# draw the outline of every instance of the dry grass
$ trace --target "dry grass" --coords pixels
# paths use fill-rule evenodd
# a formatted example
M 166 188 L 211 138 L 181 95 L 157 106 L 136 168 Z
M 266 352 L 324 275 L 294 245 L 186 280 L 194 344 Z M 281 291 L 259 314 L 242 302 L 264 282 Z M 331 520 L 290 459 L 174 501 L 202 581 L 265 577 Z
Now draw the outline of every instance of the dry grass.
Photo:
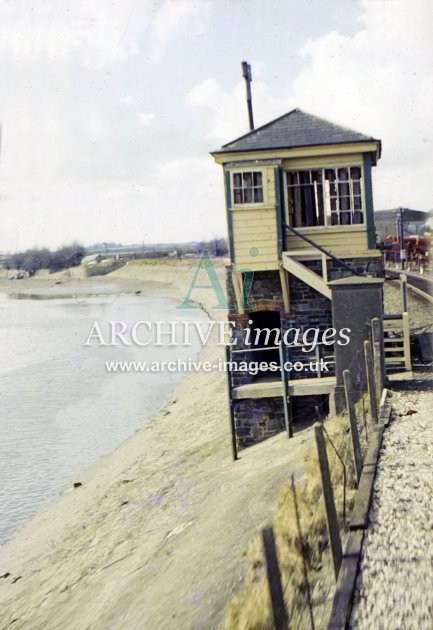
M 319 467 L 315 446 L 309 456 L 305 474 L 294 482 L 288 481 L 281 489 L 273 523 L 286 604 L 293 628 L 309 627 L 307 586 L 304 572 L 306 571 L 314 605 L 319 605 L 326 593 L 322 593 L 324 580 L 333 587 L 332 561 L 329 546 Z M 244 590 L 229 603 L 223 628 L 227 630 L 264 630 L 273 628 L 261 538 L 259 534 L 251 543 L 246 553 L 247 571 Z M 350 514 L 356 492 L 355 475 L 348 420 L 345 416 L 327 421 L 324 426 L 345 464 L 347 477 L 346 520 Z M 327 448 L 335 499 L 340 522 L 343 528 L 343 467 L 327 439 Z M 300 529 L 297 524 L 295 500 L 298 507 Z

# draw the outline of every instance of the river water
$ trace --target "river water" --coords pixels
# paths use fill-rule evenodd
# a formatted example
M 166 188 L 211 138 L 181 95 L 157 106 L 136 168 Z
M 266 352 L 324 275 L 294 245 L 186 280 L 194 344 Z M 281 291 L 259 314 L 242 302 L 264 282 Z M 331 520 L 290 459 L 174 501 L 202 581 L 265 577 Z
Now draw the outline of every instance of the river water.
M 109 453 L 144 424 L 169 396 L 184 374 L 177 372 L 151 372 L 108 373 L 104 361 L 162 361 L 194 358 L 202 347 L 197 335 L 191 334 L 191 347 L 168 346 L 168 338 L 162 347 L 137 345 L 106 347 L 98 346 L 96 336 L 89 347 L 85 345 L 94 322 L 98 322 L 105 338 L 110 321 L 124 321 L 131 325 L 139 321 L 206 321 L 200 311 L 178 311 L 172 301 L 139 296 L 101 297 L 80 299 L 32 300 L 14 300 L 0 294 L 0 543 L 10 538 L 19 525 L 67 486 L 78 480 L 80 473 L 104 455 Z

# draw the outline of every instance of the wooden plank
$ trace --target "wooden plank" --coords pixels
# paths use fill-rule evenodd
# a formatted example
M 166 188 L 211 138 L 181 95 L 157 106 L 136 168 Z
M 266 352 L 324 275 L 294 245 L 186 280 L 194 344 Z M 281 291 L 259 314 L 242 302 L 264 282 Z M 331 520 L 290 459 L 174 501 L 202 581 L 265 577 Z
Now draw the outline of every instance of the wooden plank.
M 239 262 L 234 265 L 235 271 L 239 272 L 247 266 L 250 270 L 256 271 L 260 271 L 277 270 L 279 269 L 279 261 L 274 259 L 266 260 L 261 260 L 258 262 L 253 260 L 249 261 L 242 261 L 239 265 Z
M 364 532 L 360 530 L 351 532 L 348 537 L 341 565 L 334 598 L 331 615 L 328 624 L 328 630 L 342 630 L 348 627 L 359 567 L 363 541 L 364 537 Z
M 362 473 L 362 469 L 363 465 L 358 426 L 352 382 L 349 370 L 344 370 L 343 373 L 344 385 L 347 408 L 348 409 L 350 426 L 353 451 L 357 480 L 359 484 Z
M 233 269 L 231 273 L 233 286 L 234 288 L 237 305 L 239 315 L 240 314 L 244 314 L 244 308 L 242 292 L 242 284 L 239 277 L 239 273 L 238 275 Z
M 377 395 L 374 378 L 374 368 L 373 353 L 371 345 L 371 342 L 366 340 L 364 343 L 364 352 L 366 367 L 367 385 L 371 417 L 373 422 L 377 424 L 379 417 L 379 409 Z
M 262 529 L 262 538 L 268 582 L 274 626 L 275 630 L 287 630 L 288 626 L 287 612 L 285 606 L 279 566 L 273 528 L 269 526 Z
M 340 155 L 349 155 L 355 153 L 357 154 L 365 152 L 377 152 L 377 141 L 364 141 L 366 142 L 349 143 L 334 145 L 313 145 L 306 147 L 300 147 L 281 149 L 274 149 L 255 151 L 238 151 L 226 153 L 214 153 L 213 157 L 216 163 L 223 164 L 229 162 L 246 159 L 250 161 L 269 159 L 273 159 L 280 160 L 285 158 L 290 159 L 297 159 L 303 157 L 316 157 L 318 166 L 323 164 L 322 157 L 327 156 L 332 156 L 332 166 L 335 162 L 335 158 Z M 290 169 L 290 162 L 285 161 L 284 166 Z
M 302 264 L 284 254 L 283 256 L 282 263 L 284 267 L 287 271 L 301 280 L 326 297 L 331 299 L 331 290 L 324 281 L 323 278 Z
M 257 231 L 254 226 L 248 226 L 248 227 L 240 229 L 236 231 L 236 242 L 251 242 L 251 240 L 257 238 Z M 277 231 L 275 227 L 274 227 L 268 225 L 261 228 L 260 238 L 264 240 L 271 239 L 276 239 L 277 235 Z
M 349 526 L 349 530 L 367 529 L 368 525 L 368 517 L 371 504 L 373 490 L 373 486 L 376 473 L 377 463 L 382 442 L 384 429 L 383 425 L 379 425 L 377 429 L 371 433 L 369 443 L 359 484 L 351 519 Z
M 297 158 L 291 159 L 287 167 L 291 170 L 307 168 L 311 169 L 318 168 L 342 166 L 362 166 L 363 163 L 362 154 L 358 153 L 353 153 L 349 154 L 337 155 L 336 154 L 318 158 L 316 156 L 312 157 Z
M 245 269 L 254 271 L 270 269 L 271 270 L 279 268 L 279 262 L 276 256 L 265 255 L 267 256 L 252 258 L 251 256 L 245 257 L 239 257 L 237 260 L 237 267 L 239 271 L 245 271 Z M 267 266 L 263 266 L 267 264 Z
M 240 257 L 241 258 L 247 256 L 251 257 L 250 251 L 251 247 L 255 247 L 259 249 L 259 256 L 253 256 L 259 258 L 263 256 L 273 255 L 277 255 L 277 249 L 276 244 L 271 244 L 267 241 L 262 241 L 258 239 L 254 241 L 247 245 L 243 243 L 239 244 L 235 238 L 235 244 L 236 258 Z
M 290 295 L 288 281 L 288 275 L 284 269 L 280 267 L 279 271 L 283 297 L 284 307 L 287 314 L 290 310 Z
M 404 347 L 405 367 L 406 371 L 410 371 L 412 366 L 411 365 L 411 358 L 410 339 L 410 335 L 409 316 L 408 312 L 403 312 L 403 331 Z
M 337 580 L 342 558 L 342 550 L 340 534 L 340 529 L 335 504 L 328 459 L 327 455 L 326 444 L 323 431 L 323 426 L 320 422 L 316 422 L 314 426 L 316 443 L 322 484 L 323 496 L 325 504 L 328 531 L 333 560 L 334 572 Z
M 239 221 L 264 220 L 268 221 L 270 217 L 271 218 L 275 216 L 276 212 L 275 206 L 260 206 L 254 209 L 238 207 L 232 208 L 233 222 Z
M 336 381 L 335 376 L 323 376 L 320 378 L 315 377 L 295 380 L 289 379 L 288 384 L 289 396 L 302 396 L 326 394 L 331 394 L 334 389 Z M 258 398 L 273 398 L 282 396 L 282 387 L 281 380 L 277 378 L 271 381 L 256 382 L 238 386 L 233 391 L 233 398 L 237 400 L 249 398 L 257 399 Z

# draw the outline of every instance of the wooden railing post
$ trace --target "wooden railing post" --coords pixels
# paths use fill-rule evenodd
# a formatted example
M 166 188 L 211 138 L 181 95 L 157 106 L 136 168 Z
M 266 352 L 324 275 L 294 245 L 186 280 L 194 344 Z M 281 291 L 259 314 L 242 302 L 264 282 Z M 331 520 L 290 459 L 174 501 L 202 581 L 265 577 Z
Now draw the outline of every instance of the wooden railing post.
M 348 408 L 350 426 L 352 442 L 356 473 L 358 484 L 360 479 L 363 465 L 359 434 L 354 398 L 354 394 L 352 386 L 352 382 L 349 370 L 344 370 L 343 375 L 347 408 Z
M 230 421 L 231 437 L 232 453 L 233 459 L 235 462 L 238 458 L 236 431 L 233 400 L 232 393 L 233 390 L 231 374 L 229 368 L 230 358 L 230 348 L 227 344 L 225 347 L 226 359 L 226 363 L 228 386 L 229 407 Z
M 408 304 L 407 295 L 407 275 L 405 274 L 401 274 L 400 277 L 400 291 L 401 295 L 402 313 L 407 312 L 408 308 L 407 309 Z
M 404 360 L 405 358 L 405 371 L 412 371 L 411 357 L 410 340 L 410 335 L 409 316 L 408 312 L 403 312 L 402 316 L 403 332 Z
M 367 384 L 370 407 L 371 418 L 374 423 L 377 423 L 379 419 L 379 402 L 377 396 L 377 390 L 375 382 L 374 365 L 372 346 L 370 341 L 366 340 L 364 343 L 364 351 L 366 368 Z
M 378 318 L 371 319 L 373 347 L 374 357 L 378 362 L 377 366 L 379 371 L 380 386 L 379 399 L 380 400 L 382 390 L 385 385 L 386 380 L 386 376 L 385 355 L 384 351 L 383 328 L 381 320 Z
M 289 402 L 289 393 L 288 389 L 287 376 L 286 372 L 284 368 L 284 356 L 283 345 L 281 342 L 279 346 L 280 370 L 282 383 L 283 403 L 285 421 L 285 425 L 288 438 L 292 438 L 293 436 L 292 416 L 291 411 L 291 405 Z
M 325 440 L 323 432 L 323 425 L 317 421 L 314 426 L 322 484 L 329 535 L 333 560 L 335 578 L 337 579 L 341 564 L 342 558 L 342 548 L 340 535 L 340 531 L 334 497 Z

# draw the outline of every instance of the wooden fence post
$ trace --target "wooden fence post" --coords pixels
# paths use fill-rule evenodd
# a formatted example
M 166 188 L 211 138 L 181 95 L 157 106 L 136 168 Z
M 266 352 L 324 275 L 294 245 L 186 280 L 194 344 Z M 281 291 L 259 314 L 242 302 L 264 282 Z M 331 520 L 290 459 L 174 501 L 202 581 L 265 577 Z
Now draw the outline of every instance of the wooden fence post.
M 306 590 L 309 613 L 310 617 L 311 629 L 314 630 L 315 628 L 311 590 L 309 580 L 308 578 L 307 555 L 306 545 L 303 538 L 301 528 L 300 516 L 295 484 L 295 477 L 292 473 L 291 480 L 291 487 L 295 511 L 295 515 L 299 539 L 301 547 L 302 565 L 303 569 L 304 585 Z
M 370 341 L 366 340 L 364 343 L 364 351 L 366 368 L 367 384 L 370 407 L 371 418 L 374 423 L 377 423 L 379 419 L 379 402 L 377 398 L 377 391 L 375 382 L 374 365 L 372 346 Z
M 328 459 L 325 440 L 323 432 L 323 427 L 321 423 L 316 422 L 314 426 L 322 484 L 326 512 L 327 522 L 333 560 L 335 577 L 337 580 L 342 558 L 342 549 L 338 519 L 335 504 Z
M 374 340 L 373 345 L 373 352 L 374 370 L 374 374 L 377 400 L 380 401 L 383 388 L 382 384 L 381 367 L 381 349 L 380 342 Z
M 375 357 L 374 358 L 378 360 L 378 372 L 380 381 L 380 385 L 379 400 L 380 400 L 382 390 L 385 385 L 386 377 L 386 371 L 383 335 L 383 327 L 380 318 L 374 318 L 371 320 L 372 332 L 373 348 Z M 374 344 L 378 344 L 376 347 Z M 374 349 L 376 348 L 376 352 Z
M 402 313 L 407 312 L 408 308 L 407 307 L 408 303 L 407 298 L 407 275 L 405 274 L 401 274 L 400 277 L 400 291 L 401 295 Z
M 409 316 L 408 312 L 403 312 L 402 316 L 403 332 L 404 357 L 405 359 L 405 371 L 412 371 L 411 357 L 410 340 L 410 335 Z
M 363 464 L 362 457 L 356 413 L 353 389 L 352 386 L 352 382 L 349 370 L 344 370 L 343 375 L 345 391 L 346 402 L 349 414 L 349 418 L 355 465 L 357 480 L 359 482 L 361 476 Z
M 287 630 L 288 626 L 288 622 L 287 613 L 284 601 L 283 592 L 276 548 L 273 527 L 269 526 L 262 529 L 262 537 L 266 566 L 270 597 L 275 630 Z

